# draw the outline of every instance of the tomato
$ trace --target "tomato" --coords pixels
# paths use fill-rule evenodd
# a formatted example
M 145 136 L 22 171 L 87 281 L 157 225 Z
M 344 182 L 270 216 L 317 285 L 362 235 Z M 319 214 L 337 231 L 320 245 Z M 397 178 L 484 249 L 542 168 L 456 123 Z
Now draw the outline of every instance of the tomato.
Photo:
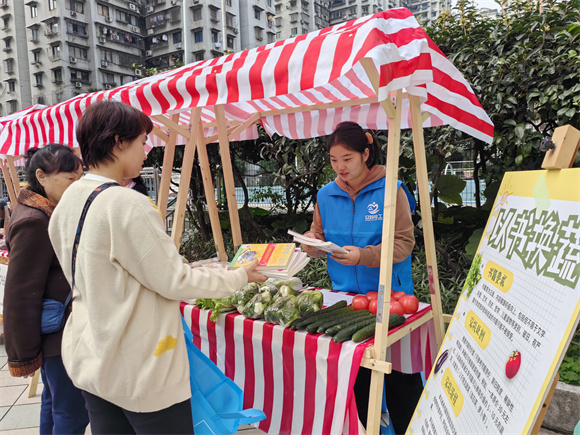
M 371 314 L 376 314 L 377 310 L 378 299 L 372 299 L 369 303 L 369 304 L 368 308 Z
M 356 311 L 360 310 L 367 309 L 369 305 L 369 301 L 365 295 L 358 295 L 354 297 L 352 301 L 352 305 Z
M 412 314 L 418 311 L 419 303 L 419 302 L 416 296 L 412 295 L 408 295 L 401 297 L 398 302 L 401 304 L 406 314 Z
M 395 292 L 392 288 L 391 290 L 391 299 L 393 299 L 395 294 Z
M 391 301 L 390 310 L 390 314 L 394 314 L 403 315 L 405 314 L 405 312 L 402 306 L 399 302 L 395 301 Z
M 393 296 L 392 294 L 392 299 L 395 299 L 393 300 L 397 301 L 402 297 L 407 295 L 408 294 L 402 291 L 397 291 L 399 292 L 395 292 Z
M 373 291 L 366 293 L 366 296 L 369 301 L 373 300 L 378 298 L 378 292 L 374 291 Z
M 507 363 L 505 369 L 507 379 L 512 379 L 518 372 L 521 365 L 521 355 L 519 351 L 514 351 L 510 356 Z

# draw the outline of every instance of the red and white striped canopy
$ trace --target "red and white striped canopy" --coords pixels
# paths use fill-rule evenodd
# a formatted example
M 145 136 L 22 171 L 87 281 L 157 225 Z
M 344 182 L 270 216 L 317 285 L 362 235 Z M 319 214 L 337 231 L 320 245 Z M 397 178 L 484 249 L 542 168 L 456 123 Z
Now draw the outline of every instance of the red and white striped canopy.
M 75 142 L 74 126 L 85 108 L 92 103 L 103 99 L 123 101 L 150 115 L 181 113 L 181 122 L 187 123 L 191 107 L 203 107 L 203 121 L 215 121 L 213 106 L 223 104 L 227 121 L 244 121 L 257 113 L 270 112 L 259 119 L 267 132 L 298 139 L 330 134 L 339 121 L 350 120 L 372 129 L 388 129 L 388 118 L 377 102 L 339 108 L 276 114 L 275 110 L 293 109 L 321 104 L 378 97 L 378 102 L 389 98 L 389 93 L 401 89 L 420 98 L 422 111 L 432 113 L 422 126 L 449 125 L 487 143 L 493 140 L 493 125 L 466 80 L 423 31 L 408 9 L 394 9 L 250 50 L 195 63 L 139 80 L 112 90 L 83 95 L 8 123 L 0 135 L 1 154 L 20 154 L 28 147 L 58 142 L 73 146 Z M 380 91 L 376 94 L 360 62 L 364 58 L 372 59 L 379 73 Z M 408 100 L 403 100 L 402 129 L 411 126 Z M 238 138 L 249 139 L 258 137 L 254 124 Z M 213 134 L 206 129 L 206 136 Z

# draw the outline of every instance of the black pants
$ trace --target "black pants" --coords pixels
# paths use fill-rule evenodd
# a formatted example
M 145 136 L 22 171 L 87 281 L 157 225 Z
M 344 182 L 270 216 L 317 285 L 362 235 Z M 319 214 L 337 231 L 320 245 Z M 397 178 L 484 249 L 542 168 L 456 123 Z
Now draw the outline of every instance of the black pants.
M 385 375 L 386 397 L 386 403 L 395 433 L 404 435 L 410 422 L 423 390 L 423 385 L 420 373 L 414 374 L 406 374 L 395 371 L 388 375 Z M 371 376 L 371 370 L 361 367 L 358 373 L 354 388 L 355 397 L 360 421 L 366 428 Z
M 159 411 L 146 413 L 131 412 L 85 391 L 82 391 L 89 415 L 91 430 L 93 435 L 108 434 L 194 434 L 190 399 Z

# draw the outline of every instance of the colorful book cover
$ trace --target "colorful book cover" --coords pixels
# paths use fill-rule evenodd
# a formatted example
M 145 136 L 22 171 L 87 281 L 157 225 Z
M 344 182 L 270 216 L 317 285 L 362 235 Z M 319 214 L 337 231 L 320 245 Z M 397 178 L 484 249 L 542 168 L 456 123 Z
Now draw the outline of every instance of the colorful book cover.
M 245 244 L 241 245 L 236 255 L 229 266 L 235 268 L 241 267 L 249 263 L 255 259 L 259 260 L 258 268 L 263 269 L 283 269 L 287 267 L 294 253 L 295 243 L 285 243 L 279 244 L 274 243 L 270 244 Z

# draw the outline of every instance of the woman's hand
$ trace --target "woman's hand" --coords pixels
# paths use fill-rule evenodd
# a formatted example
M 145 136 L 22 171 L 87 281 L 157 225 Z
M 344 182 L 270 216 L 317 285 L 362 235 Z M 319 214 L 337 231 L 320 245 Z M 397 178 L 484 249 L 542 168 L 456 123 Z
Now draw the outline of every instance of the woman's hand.
M 360 260 L 360 251 L 358 247 L 354 246 L 343 246 L 349 253 L 343 253 L 337 252 L 332 255 L 331 254 L 331 258 L 341 264 L 349 266 L 354 266 L 359 264 Z
M 248 278 L 248 283 L 253 282 L 265 282 L 268 278 L 264 275 L 260 273 L 255 270 L 258 264 L 258 260 L 256 259 L 251 262 L 243 267 L 245 270 L 247 274 Z
M 322 251 L 316 248 L 309 245 L 303 244 L 301 244 L 301 247 L 304 252 L 311 257 L 319 257 L 324 255 L 326 254 Z M 312 231 L 308 231 L 302 235 L 315 239 L 317 239 L 315 235 Z

